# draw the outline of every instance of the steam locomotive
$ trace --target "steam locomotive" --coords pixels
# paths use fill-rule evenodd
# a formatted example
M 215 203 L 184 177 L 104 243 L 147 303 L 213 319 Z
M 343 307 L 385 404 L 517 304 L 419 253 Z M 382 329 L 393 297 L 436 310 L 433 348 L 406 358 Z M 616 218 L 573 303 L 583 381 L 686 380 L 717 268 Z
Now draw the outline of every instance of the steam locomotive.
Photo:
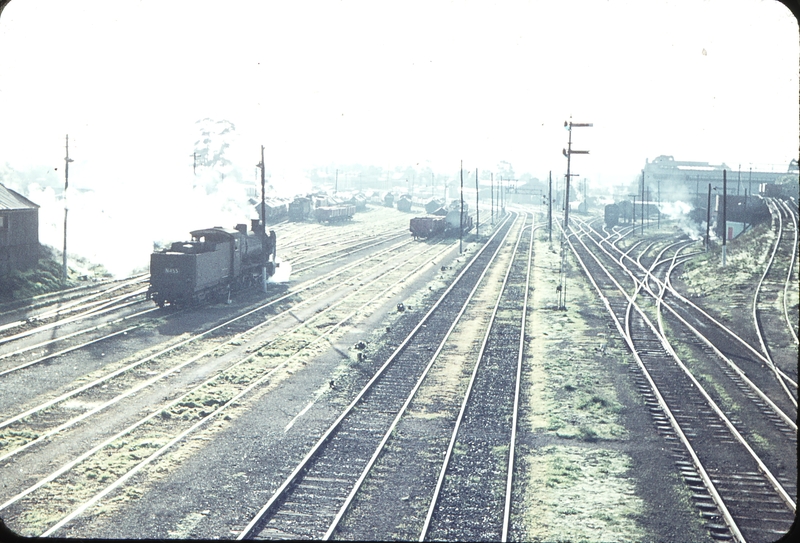
M 276 261 L 276 236 L 273 230 L 266 234 L 264 225 L 254 218 L 249 233 L 245 224 L 239 224 L 233 229 L 214 227 L 190 232 L 192 239 L 186 242 L 173 242 L 170 247 L 151 254 L 150 269 L 150 284 L 147 294 L 160 308 L 166 305 L 181 306 L 199 303 L 229 295 L 231 291 L 259 283 L 262 279 L 262 268 L 266 269 L 267 276 L 273 276 L 278 265 Z

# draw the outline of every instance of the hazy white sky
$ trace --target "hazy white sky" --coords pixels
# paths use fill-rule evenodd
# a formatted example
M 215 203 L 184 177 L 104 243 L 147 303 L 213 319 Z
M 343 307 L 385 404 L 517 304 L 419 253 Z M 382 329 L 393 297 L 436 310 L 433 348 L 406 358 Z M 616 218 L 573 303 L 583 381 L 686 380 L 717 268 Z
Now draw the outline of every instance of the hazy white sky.
M 237 167 L 252 173 L 264 144 L 267 167 L 274 177 L 287 179 L 311 165 L 373 164 L 381 166 L 430 165 L 437 174 L 457 175 L 460 159 L 467 170 L 490 170 L 506 160 L 520 173 L 562 178 L 566 170 L 564 121 L 591 122 L 595 127 L 574 130 L 573 148 L 592 153 L 574 157 L 573 170 L 595 186 L 624 183 L 636 177 L 646 161 L 663 154 L 685 160 L 782 169 L 798 154 L 798 63 L 800 52 L 797 22 L 786 7 L 774 0 L 605 0 L 474 1 L 435 0 L 391 2 L 347 0 L 235 1 L 12 0 L 0 16 L 0 162 L 18 170 L 34 167 L 63 168 L 65 134 L 70 134 L 70 187 L 93 189 L 94 195 L 72 200 L 75 247 L 90 248 L 91 233 L 100 229 L 110 238 L 101 252 L 106 255 L 115 241 L 138 235 L 136 252 L 129 242 L 117 243 L 128 260 L 115 271 L 145 260 L 168 215 L 172 220 L 170 235 L 205 226 L 164 208 L 206 209 L 196 193 L 181 201 L 192 180 L 190 156 L 198 136 L 195 121 L 206 118 L 231 121 L 239 133 Z M 40 194 L 40 239 L 60 247 L 58 194 Z M 118 228 L 135 222 L 136 232 Z
M 591 150 L 590 157 L 576 157 L 584 176 L 636 175 L 647 159 L 669 153 L 677 159 L 749 164 L 772 163 L 784 166 L 798 151 L 798 27 L 789 10 L 775 0 L 561 1 L 301 1 L 285 2 L 12 0 L 0 18 L 0 160 L 14 165 L 55 163 L 62 159 L 64 134 L 74 137 L 74 155 L 104 168 L 109 181 L 123 169 L 151 172 L 185 167 L 194 139 L 193 122 L 204 117 L 230 120 L 253 149 L 251 162 L 258 162 L 259 145 L 265 144 L 268 164 L 281 169 L 332 162 L 389 165 L 430 162 L 436 170 L 457 170 L 461 158 L 467 167 L 493 168 L 501 159 L 535 175 L 566 169 L 561 150 L 568 140 L 563 121 L 593 122 L 595 127 L 574 132 L 574 148 Z

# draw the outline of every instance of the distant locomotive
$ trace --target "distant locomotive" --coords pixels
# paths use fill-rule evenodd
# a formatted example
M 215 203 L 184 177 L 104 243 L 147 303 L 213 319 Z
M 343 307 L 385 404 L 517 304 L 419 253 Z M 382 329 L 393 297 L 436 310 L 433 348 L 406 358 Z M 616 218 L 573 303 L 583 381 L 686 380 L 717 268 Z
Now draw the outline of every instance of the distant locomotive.
M 252 231 L 248 233 L 246 224 L 239 224 L 233 229 L 216 227 L 190 232 L 192 239 L 186 242 L 173 242 L 169 248 L 152 253 L 150 265 L 150 284 L 147 294 L 148 299 L 152 299 L 160 307 L 167 305 L 181 306 L 193 304 L 228 295 L 231 291 L 240 289 L 260 282 L 262 277 L 262 267 L 266 266 L 267 276 L 274 275 L 276 267 L 276 236 L 273 230 L 266 234 L 264 226 L 256 219 L 252 221 Z
M 296 222 L 305 221 L 310 217 L 312 208 L 312 199 L 305 197 L 296 197 L 293 201 L 288 204 L 288 217 L 290 221 Z
M 461 214 L 458 208 L 451 208 L 445 218 L 445 235 L 459 235 L 459 228 L 464 233 L 469 232 L 473 226 L 473 218 L 468 213 L 466 203 Z

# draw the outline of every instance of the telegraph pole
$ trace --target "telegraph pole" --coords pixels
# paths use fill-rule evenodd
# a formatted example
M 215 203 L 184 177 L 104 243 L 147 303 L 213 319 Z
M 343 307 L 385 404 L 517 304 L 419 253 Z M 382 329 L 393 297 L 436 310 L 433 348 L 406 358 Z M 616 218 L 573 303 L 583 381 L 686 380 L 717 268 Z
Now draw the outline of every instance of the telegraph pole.
M 741 195 L 740 194 L 741 178 L 741 164 L 739 164 L 738 171 L 737 190 L 737 196 Z
M 660 198 L 660 178 L 657 177 L 657 200 L 658 222 L 658 228 L 660 231 L 660 217 L 661 213 L 660 206 L 661 201 Z
M 461 161 L 460 178 L 460 216 L 459 243 L 459 253 L 461 254 L 463 251 L 463 187 L 463 160 Z
M 478 168 L 476 168 L 476 175 L 475 179 L 476 187 L 476 236 L 479 236 L 479 197 L 478 174 Z
M 722 266 L 724 267 L 726 264 L 726 251 L 727 231 L 726 210 L 727 188 L 727 170 L 723 169 L 723 187 L 722 210 L 722 217 L 723 227 L 722 231 L 723 235 L 722 254 Z
M 261 171 L 261 223 L 260 232 L 262 240 L 263 255 L 262 274 L 262 289 L 265 294 L 267 293 L 267 259 L 268 257 L 266 249 L 266 223 L 265 200 L 265 173 L 264 150 L 263 144 L 261 147 L 261 160 L 257 167 L 259 167 Z
M 549 242 L 552 243 L 552 200 L 553 202 L 552 195 L 552 170 L 549 173 L 549 186 L 548 209 L 548 234 Z
M 640 218 L 641 226 L 641 235 L 643 235 L 644 225 L 644 205 L 645 199 L 644 176 L 644 170 L 642 170 L 641 196 L 641 220 Z
M 491 220 L 493 226 L 494 224 L 494 192 L 493 175 L 493 171 L 490 175 L 491 181 Z
M 705 252 L 708 252 L 709 244 L 710 219 L 711 213 L 710 214 L 711 200 L 711 193 L 712 187 L 710 182 L 708 185 L 707 208 L 707 222 L 705 240 Z
M 69 158 L 68 137 L 67 133 L 66 138 L 65 176 L 64 199 L 64 228 L 63 243 L 62 266 L 62 277 L 61 279 L 62 287 L 66 286 L 67 280 L 67 218 L 68 212 L 67 197 L 68 181 L 69 163 L 73 162 L 73 160 Z

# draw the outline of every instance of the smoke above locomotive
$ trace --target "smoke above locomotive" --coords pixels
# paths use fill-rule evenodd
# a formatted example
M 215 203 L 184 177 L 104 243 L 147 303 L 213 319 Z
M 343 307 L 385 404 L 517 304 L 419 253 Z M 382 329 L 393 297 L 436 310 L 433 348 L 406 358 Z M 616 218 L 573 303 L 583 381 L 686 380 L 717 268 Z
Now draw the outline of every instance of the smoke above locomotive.
M 237 224 L 233 230 L 217 226 L 210 228 L 192 231 L 190 241 L 172 243 L 170 247 L 152 253 L 150 263 L 150 286 L 146 295 L 160 307 L 167 305 L 182 306 L 229 298 L 232 292 L 257 285 L 267 277 L 273 277 L 280 265 L 276 256 L 276 235 L 274 231 L 265 232 L 265 226 L 255 218 L 248 233 L 246 224 Z

